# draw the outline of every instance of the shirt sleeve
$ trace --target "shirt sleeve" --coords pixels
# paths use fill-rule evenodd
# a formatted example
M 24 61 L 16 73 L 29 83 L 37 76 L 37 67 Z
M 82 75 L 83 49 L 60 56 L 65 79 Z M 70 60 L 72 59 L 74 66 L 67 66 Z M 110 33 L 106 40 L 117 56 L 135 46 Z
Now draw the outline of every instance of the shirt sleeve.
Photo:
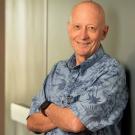
M 44 100 L 48 100 L 47 95 L 47 93 L 50 89 L 51 91 L 51 79 L 54 73 L 58 63 L 56 63 L 53 67 L 49 74 L 47 76 L 43 84 L 41 89 L 37 95 L 32 98 L 32 102 L 30 108 L 29 116 L 34 113 L 39 112 L 40 112 L 39 108 L 42 103 L 46 101 Z
M 46 100 L 45 93 L 45 85 L 47 81 L 47 77 L 46 80 L 45 80 L 43 85 L 42 88 L 37 95 L 32 98 L 32 103 L 31 103 L 29 115 L 33 114 L 33 113 L 41 111 L 39 109 L 39 108 L 42 103 Z
M 81 121 L 89 130 L 93 132 L 105 127 L 111 125 L 115 124 L 119 122 L 122 116 L 122 113 L 127 103 L 127 99 L 128 99 L 126 84 L 125 73 L 123 69 L 124 68 L 114 68 L 114 69 L 107 71 L 106 74 L 103 74 L 97 78 L 96 82 L 91 86 L 90 85 L 84 93 L 85 94 L 80 95 L 80 96 L 79 100 L 71 105 L 70 107 L 77 117 L 79 117 Z

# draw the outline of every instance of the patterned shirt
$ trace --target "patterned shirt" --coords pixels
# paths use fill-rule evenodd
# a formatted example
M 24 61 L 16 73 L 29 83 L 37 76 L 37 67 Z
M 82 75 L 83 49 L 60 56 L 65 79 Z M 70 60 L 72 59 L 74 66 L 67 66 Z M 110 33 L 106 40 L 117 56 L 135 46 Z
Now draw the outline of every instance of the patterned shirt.
M 39 107 L 46 99 L 62 107 L 69 107 L 80 120 L 86 126 L 87 130 L 83 132 L 79 133 L 74 133 L 66 132 L 58 128 L 52 130 L 45 134 L 50 135 L 76 135 L 74 134 L 81 135 L 120 135 L 120 121 L 122 117 L 123 111 L 126 106 L 128 97 L 127 93 L 126 84 L 125 73 L 123 67 L 113 58 L 106 54 L 101 46 L 97 51 L 84 62 L 76 66 L 75 54 L 69 60 L 57 62 L 47 77 L 45 81 L 42 89 L 37 96 L 32 99 L 32 103 L 30 111 L 30 115 L 35 112 L 39 112 Z M 66 118 L 66 113 L 65 116 Z

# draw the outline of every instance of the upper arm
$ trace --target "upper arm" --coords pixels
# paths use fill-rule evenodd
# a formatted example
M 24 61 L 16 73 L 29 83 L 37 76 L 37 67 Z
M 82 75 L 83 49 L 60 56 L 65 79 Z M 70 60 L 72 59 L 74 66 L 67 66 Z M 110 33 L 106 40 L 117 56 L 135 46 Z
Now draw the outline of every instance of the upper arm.
M 39 109 L 39 108 L 42 103 L 47 99 L 47 91 L 51 90 L 51 79 L 55 70 L 55 69 L 57 65 L 58 64 L 55 64 L 52 69 L 50 73 L 49 73 L 44 81 L 44 82 L 41 89 L 37 95 L 32 98 L 32 103 L 31 104 L 30 111 L 29 115 L 33 114 L 33 113 L 41 111 Z
M 96 80 L 92 86 L 89 86 L 84 94 L 80 95 L 80 96 L 79 100 L 75 103 L 73 103 L 70 107 L 77 116 L 78 117 L 79 117 L 81 121 L 89 130 L 94 131 L 95 131 L 109 125 L 115 124 L 114 123 L 119 121 L 121 118 L 122 113 L 126 105 L 127 101 L 126 83 L 124 71 L 121 69 L 117 69 L 117 68 L 112 71 L 109 71 L 102 75 Z
M 34 96 L 32 99 L 32 103 L 31 103 L 29 115 L 34 114 L 32 113 L 40 112 L 39 108 L 41 104 L 45 101 L 44 90 L 45 89 L 41 89 L 41 91 L 37 94 L 39 95 Z

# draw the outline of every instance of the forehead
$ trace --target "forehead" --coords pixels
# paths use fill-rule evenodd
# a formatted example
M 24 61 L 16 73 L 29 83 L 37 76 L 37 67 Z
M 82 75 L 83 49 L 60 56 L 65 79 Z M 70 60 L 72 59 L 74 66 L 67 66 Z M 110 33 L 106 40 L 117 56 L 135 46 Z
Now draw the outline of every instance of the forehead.
M 72 13 L 71 18 L 73 22 L 73 23 L 77 22 L 84 23 L 82 22 L 90 23 L 94 23 L 98 24 L 104 22 L 104 13 L 101 7 L 98 6 L 90 3 L 82 3 L 84 4 L 80 4 L 74 7 Z

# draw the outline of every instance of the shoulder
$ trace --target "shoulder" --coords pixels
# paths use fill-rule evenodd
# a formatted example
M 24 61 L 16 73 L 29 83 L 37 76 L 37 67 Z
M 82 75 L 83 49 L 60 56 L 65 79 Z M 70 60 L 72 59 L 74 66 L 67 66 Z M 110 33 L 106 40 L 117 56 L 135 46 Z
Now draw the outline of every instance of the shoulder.
M 116 59 L 106 54 L 104 56 L 93 65 L 92 69 L 94 76 L 100 77 L 103 76 L 114 76 L 125 77 L 125 70 L 122 64 Z
M 61 60 L 59 61 L 54 65 L 58 68 L 65 67 L 67 63 L 67 60 Z
M 61 60 L 59 61 L 53 65 L 49 73 L 49 75 L 52 75 L 56 72 L 60 72 L 60 70 L 63 70 L 66 66 L 66 62 L 67 64 L 66 60 Z
M 63 69 L 63 68 L 67 66 L 67 64 L 66 60 L 61 60 L 56 63 L 54 65 L 52 69 L 52 71 L 57 70 Z
M 104 69 L 106 73 L 106 74 L 103 75 L 103 78 L 107 78 L 113 80 L 114 83 L 117 79 L 118 82 L 116 84 L 119 82 L 120 84 L 121 82 L 121 86 L 122 85 L 126 84 L 126 75 L 124 66 L 115 58 L 108 55 L 106 55 L 105 58 L 102 59 L 106 59 L 106 62 L 104 62 L 105 64 L 105 69 Z
M 117 59 L 106 54 L 105 54 L 99 62 L 98 64 L 101 66 L 103 66 L 105 70 L 110 71 L 115 70 L 119 71 L 123 71 L 124 69 L 124 67 Z

